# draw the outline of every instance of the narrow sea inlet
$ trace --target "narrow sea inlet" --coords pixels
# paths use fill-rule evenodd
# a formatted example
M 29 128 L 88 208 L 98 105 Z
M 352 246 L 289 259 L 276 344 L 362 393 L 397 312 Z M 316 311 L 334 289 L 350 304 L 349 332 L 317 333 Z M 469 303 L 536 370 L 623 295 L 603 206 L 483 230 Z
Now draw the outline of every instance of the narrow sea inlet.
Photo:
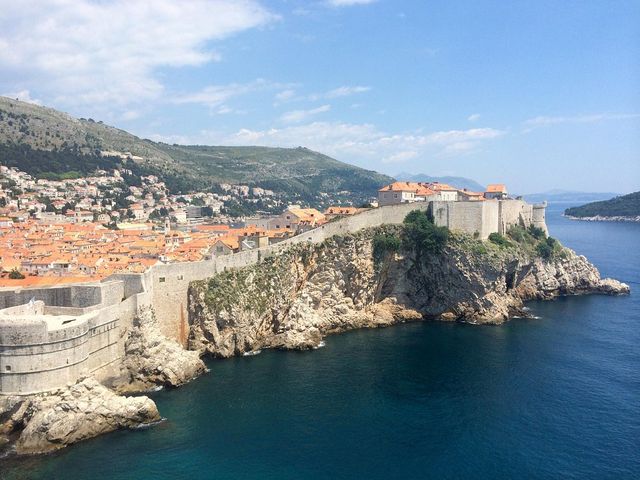
M 414 323 L 376 330 L 362 330 L 329 337 L 324 348 L 308 352 L 263 351 L 260 355 L 208 362 L 211 372 L 182 388 L 152 395 L 166 421 L 149 429 L 111 433 L 43 457 L 0 459 L 0 479 L 215 479 L 456 478 L 636 478 L 640 477 L 640 303 L 638 295 L 640 284 L 640 224 L 577 222 L 559 216 L 566 204 L 548 209 L 548 222 L 552 235 L 588 258 L 606 275 L 630 284 L 633 294 L 624 297 L 584 296 L 528 304 L 537 320 L 514 320 L 498 327 L 437 323 Z

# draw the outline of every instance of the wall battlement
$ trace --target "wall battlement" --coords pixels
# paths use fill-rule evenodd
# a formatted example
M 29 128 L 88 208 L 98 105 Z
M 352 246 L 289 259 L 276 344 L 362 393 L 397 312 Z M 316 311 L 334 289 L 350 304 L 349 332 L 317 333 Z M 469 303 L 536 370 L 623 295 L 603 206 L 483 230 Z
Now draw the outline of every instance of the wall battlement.
M 99 378 L 108 374 L 124 355 L 124 340 L 140 307 L 153 307 L 163 334 L 186 345 L 189 328 L 187 309 L 187 293 L 190 282 L 208 278 L 221 271 L 251 265 L 292 245 L 306 242 L 319 243 L 331 237 L 385 224 L 400 224 L 410 211 L 418 209 L 431 212 L 437 225 L 485 238 L 492 232 L 505 233 L 511 225 L 538 226 L 546 231 L 544 213 L 546 205 L 532 205 L 520 200 L 491 200 L 480 202 L 417 202 L 377 208 L 331 222 L 276 244 L 204 261 L 155 265 L 143 274 L 117 274 L 95 283 L 39 288 L 0 289 L 0 394 L 15 394 L 22 395 L 52 390 L 76 381 L 80 376 L 92 373 Z

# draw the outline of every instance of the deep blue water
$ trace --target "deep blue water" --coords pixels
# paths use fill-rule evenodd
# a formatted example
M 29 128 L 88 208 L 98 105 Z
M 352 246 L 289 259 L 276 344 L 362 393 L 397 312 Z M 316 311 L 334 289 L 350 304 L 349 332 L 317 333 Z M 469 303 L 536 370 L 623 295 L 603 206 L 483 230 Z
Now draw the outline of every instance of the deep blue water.
M 265 352 L 258 356 L 208 362 L 213 372 L 178 390 L 157 393 L 154 397 L 167 422 L 146 430 L 115 432 L 48 456 L 0 463 L 0 477 L 38 479 L 247 479 L 530 478 L 623 479 L 640 478 L 640 264 L 640 224 L 575 222 L 559 216 L 564 205 L 549 207 L 548 222 L 552 235 L 591 259 L 603 273 L 629 283 L 635 291 L 629 297 L 575 297 L 529 304 L 538 320 L 515 320 L 501 326 L 474 326 L 437 323 L 417 323 L 376 330 L 358 331 L 328 338 L 326 348 L 311 352 Z

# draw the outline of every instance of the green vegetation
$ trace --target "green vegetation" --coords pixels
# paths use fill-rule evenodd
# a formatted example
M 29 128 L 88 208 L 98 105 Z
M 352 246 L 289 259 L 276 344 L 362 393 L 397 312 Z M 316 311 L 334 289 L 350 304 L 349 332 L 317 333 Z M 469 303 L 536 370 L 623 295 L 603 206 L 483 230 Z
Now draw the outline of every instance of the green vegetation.
M 543 258 L 548 259 L 555 258 L 559 256 L 563 253 L 563 248 L 559 241 L 552 237 L 547 237 L 546 240 L 541 241 L 537 244 L 536 248 L 537 254 Z
M 401 249 L 402 243 L 398 236 L 390 233 L 379 233 L 374 236 L 373 241 L 373 256 L 376 263 L 380 262 L 387 254 L 397 252 Z
M 440 254 L 448 242 L 449 236 L 449 230 L 445 227 L 439 227 L 435 226 L 432 220 L 425 211 L 415 210 L 407 215 L 403 221 L 402 244 L 404 249 L 408 251 L 415 251 L 418 256 L 425 254 Z
M 0 154 L 2 164 L 15 166 L 41 178 L 92 172 L 104 163 L 117 161 L 96 156 L 101 151 L 116 151 L 144 158 L 144 160 L 127 161 L 127 168 L 132 170 L 132 178 L 127 178 L 127 182 L 135 182 L 140 175 L 156 175 L 164 181 L 172 193 L 210 190 L 221 183 L 244 184 L 263 188 L 286 194 L 288 201 L 318 205 L 324 199 L 333 203 L 348 201 L 359 204 L 373 196 L 378 188 L 392 180 L 387 176 L 347 164 L 305 148 L 231 147 L 170 145 L 139 138 L 126 132 L 89 119 L 76 119 L 52 109 L 0 97 L 0 143 L 7 149 L 5 154 Z M 12 161 L 14 150 L 19 152 L 23 148 L 28 149 L 28 155 L 20 154 Z M 325 199 L 320 193 L 332 193 L 332 199 Z
M 16 268 L 15 268 L 9 273 L 8 278 L 13 279 L 23 279 L 26 277 Z
M 574 217 L 581 218 L 598 216 L 609 217 L 621 216 L 630 217 L 635 217 L 640 216 L 640 192 L 636 192 L 630 194 L 617 197 L 609 200 L 590 203 L 577 207 L 570 208 L 565 210 L 565 214 Z
M 491 233 L 488 238 L 489 241 L 497 245 L 502 248 L 506 248 L 512 246 L 513 244 L 502 235 L 498 233 Z

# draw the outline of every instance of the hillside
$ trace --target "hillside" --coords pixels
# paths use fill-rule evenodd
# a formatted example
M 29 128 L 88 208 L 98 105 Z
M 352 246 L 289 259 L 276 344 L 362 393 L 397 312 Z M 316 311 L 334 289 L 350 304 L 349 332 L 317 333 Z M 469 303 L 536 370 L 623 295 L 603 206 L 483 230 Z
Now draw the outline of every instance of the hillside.
M 577 207 L 570 208 L 565 210 L 565 215 L 579 218 L 602 217 L 626 217 L 633 218 L 640 217 L 640 192 L 637 192 L 617 197 L 604 201 L 593 202 Z
M 294 198 L 312 202 L 325 193 L 341 196 L 341 192 L 350 192 L 346 195 L 356 201 L 375 195 L 377 188 L 392 180 L 390 177 L 344 163 L 322 154 L 301 147 L 295 148 L 192 146 L 170 145 L 140 138 L 127 132 L 91 119 L 78 119 L 53 109 L 0 97 L 0 164 L 17 167 L 37 177 L 53 178 L 86 174 L 98 168 L 108 168 L 119 163 L 125 165 L 139 175 L 155 174 L 163 178 L 175 193 L 215 188 L 220 183 L 248 184 L 286 193 Z M 134 158 L 128 162 L 117 157 L 102 157 L 100 151 L 128 153 Z
M 483 192 L 486 188 L 474 180 L 465 177 L 447 176 L 433 176 L 425 174 L 411 174 L 404 172 L 397 174 L 396 178 L 401 181 L 424 182 L 437 182 L 444 183 L 463 189 L 465 189 L 476 192 Z

